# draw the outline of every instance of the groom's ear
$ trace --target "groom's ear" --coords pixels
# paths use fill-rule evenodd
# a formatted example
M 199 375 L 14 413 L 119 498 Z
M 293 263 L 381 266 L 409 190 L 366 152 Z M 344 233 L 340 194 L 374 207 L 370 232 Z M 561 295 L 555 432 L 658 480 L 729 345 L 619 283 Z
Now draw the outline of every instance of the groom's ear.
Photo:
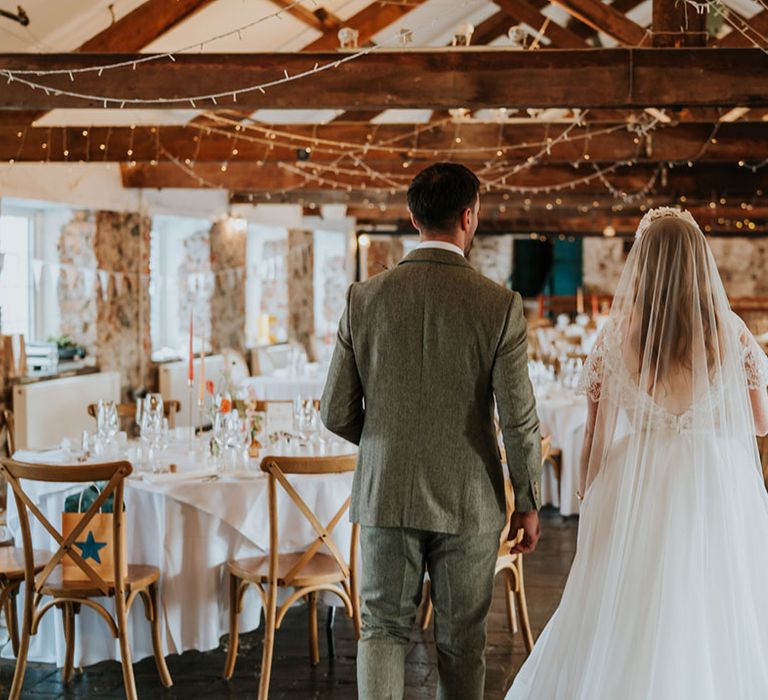
M 421 231 L 419 226 L 411 211 L 409 210 L 409 214 L 411 222 L 413 227 L 421 234 Z
M 462 211 L 460 222 L 462 230 L 467 231 L 471 231 L 472 227 L 473 215 L 473 211 L 471 208 L 467 208 Z

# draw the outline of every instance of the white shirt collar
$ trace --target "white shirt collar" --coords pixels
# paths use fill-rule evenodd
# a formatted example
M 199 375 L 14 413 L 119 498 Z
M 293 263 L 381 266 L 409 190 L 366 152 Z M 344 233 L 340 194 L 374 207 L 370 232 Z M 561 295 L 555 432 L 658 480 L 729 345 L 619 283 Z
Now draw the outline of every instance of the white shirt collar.
M 423 241 L 416 246 L 416 250 L 427 249 L 438 249 L 452 252 L 464 257 L 464 253 L 460 247 L 452 243 L 434 240 L 427 241 Z

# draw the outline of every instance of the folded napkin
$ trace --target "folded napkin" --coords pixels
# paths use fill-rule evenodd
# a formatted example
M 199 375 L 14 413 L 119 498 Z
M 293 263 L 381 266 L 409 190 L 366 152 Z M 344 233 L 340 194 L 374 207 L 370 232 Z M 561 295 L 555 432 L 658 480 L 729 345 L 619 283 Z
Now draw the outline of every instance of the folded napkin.
M 51 448 L 53 449 L 35 450 L 28 449 L 24 450 L 17 450 L 13 455 L 13 460 L 34 464 L 77 464 L 77 458 L 75 454 L 66 452 L 60 448 Z

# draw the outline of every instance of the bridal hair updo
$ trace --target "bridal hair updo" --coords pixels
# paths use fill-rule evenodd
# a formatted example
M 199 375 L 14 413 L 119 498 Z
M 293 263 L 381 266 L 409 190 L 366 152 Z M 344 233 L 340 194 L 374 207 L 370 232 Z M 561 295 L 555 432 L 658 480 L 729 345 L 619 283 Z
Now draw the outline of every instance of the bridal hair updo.
M 707 242 L 702 232 L 689 213 L 676 210 L 664 210 L 642 222 L 638 230 L 639 260 L 636 284 L 634 309 L 640 316 L 638 344 L 641 364 L 646 356 L 658 378 L 664 380 L 674 371 L 694 369 L 695 345 L 703 348 L 709 373 L 716 367 L 720 349 L 718 340 L 721 325 L 712 293 L 713 265 Z

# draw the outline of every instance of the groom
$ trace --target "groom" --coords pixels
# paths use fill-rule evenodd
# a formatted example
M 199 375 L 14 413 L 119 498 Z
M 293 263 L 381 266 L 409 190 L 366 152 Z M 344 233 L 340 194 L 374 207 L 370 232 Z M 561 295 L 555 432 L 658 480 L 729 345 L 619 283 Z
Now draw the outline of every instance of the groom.
M 527 330 L 520 296 L 477 273 L 466 260 L 478 224 L 479 180 L 469 169 L 458 164 L 438 163 L 420 172 L 407 190 L 412 223 L 420 233 L 421 243 L 393 269 L 350 287 L 321 404 L 322 419 L 329 430 L 361 447 L 353 487 L 351 519 L 361 525 L 362 577 L 362 631 L 358 654 L 358 690 L 361 700 L 401 699 L 404 694 L 404 666 L 426 569 L 431 580 L 439 677 L 438 697 L 453 700 L 481 700 L 484 690 L 486 621 L 491 602 L 499 537 L 505 522 L 504 476 L 494 426 L 495 395 L 516 503 L 511 532 L 524 531 L 516 552 L 532 552 L 539 537 L 540 434 L 532 389 L 527 372 Z

